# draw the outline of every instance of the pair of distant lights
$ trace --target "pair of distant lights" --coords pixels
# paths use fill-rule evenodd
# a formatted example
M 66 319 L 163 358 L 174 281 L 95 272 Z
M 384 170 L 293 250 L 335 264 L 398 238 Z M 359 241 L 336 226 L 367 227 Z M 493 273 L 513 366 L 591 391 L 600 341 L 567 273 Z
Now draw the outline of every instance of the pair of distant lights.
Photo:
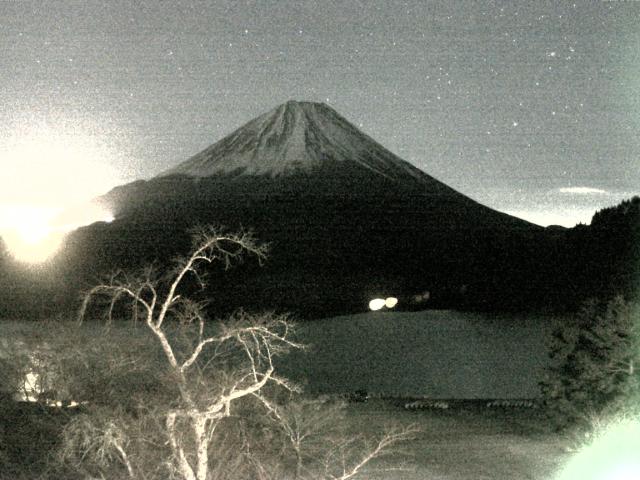
M 369 309 L 372 311 L 376 311 L 380 310 L 384 308 L 391 309 L 397 305 L 398 301 L 397 297 L 389 297 L 385 299 L 379 298 L 375 298 L 369 302 Z

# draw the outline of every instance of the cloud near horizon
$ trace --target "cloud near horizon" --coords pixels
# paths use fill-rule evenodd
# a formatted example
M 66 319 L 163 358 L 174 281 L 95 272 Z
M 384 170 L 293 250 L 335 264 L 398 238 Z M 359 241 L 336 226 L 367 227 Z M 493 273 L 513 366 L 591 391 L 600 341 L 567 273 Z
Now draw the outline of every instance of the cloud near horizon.
M 567 187 L 559 188 L 558 191 L 563 194 L 570 194 L 591 195 L 606 195 L 610 193 L 605 190 L 589 187 L 580 186 L 582 187 Z

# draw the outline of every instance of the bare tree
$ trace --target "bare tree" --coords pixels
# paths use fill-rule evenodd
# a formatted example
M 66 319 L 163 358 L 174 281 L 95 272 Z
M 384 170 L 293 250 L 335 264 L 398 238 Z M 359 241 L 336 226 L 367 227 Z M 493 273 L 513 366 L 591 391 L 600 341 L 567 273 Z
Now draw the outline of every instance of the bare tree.
M 420 431 L 416 424 L 403 427 L 391 427 L 376 438 L 370 438 L 363 434 L 359 435 L 337 437 L 329 444 L 322 459 L 322 478 L 329 480 L 349 480 L 357 477 L 363 473 L 365 466 L 375 459 L 404 452 L 398 449 L 399 445 L 414 439 Z M 388 466 L 381 469 L 386 472 L 404 470 L 403 468 L 396 466 Z M 310 480 L 315 477 L 306 477 Z
M 239 399 L 255 393 L 271 382 L 288 389 L 292 388 L 287 381 L 276 376 L 273 359 L 291 348 L 301 348 L 299 344 L 290 339 L 291 324 L 286 316 L 267 314 L 253 316 L 240 312 L 227 322 L 218 324 L 213 334 L 207 334 L 206 319 L 202 305 L 180 295 L 179 290 L 186 277 L 191 276 L 204 286 L 202 265 L 220 261 L 227 267 L 246 252 L 261 258 L 265 258 L 265 247 L 258 244 L 250 233 L 232 234 L 220 234 L 210 228 L 197 232 L 193 252 L 187 257 L 179 260 L 169 276 L 168 286 L 149 269 L 133 278 L 121 272 L 110 277 L 108 282 L 93 287 L 85 296 L 79 316 L 80 321 L 84 319 L 88 306 L 95 296 L 105 296 L 108 300 L 108 315 L 110 320 L 117 303 L 124 298 L 130 300 L 135 313 L 143 312 L 141 319 L 159 342 L 179 391 L 179 403 L 166 411 L 164 421 L 175 467 L 181 478 L 188 480 L 206 480 L 209 468 L 209 442 L 219 421 L 231 415 L 232 404 Z M 231 348 L 243 352 L 244 367 L 234 370 L 234 377 L 212 388 L 203 385 L 202 370 L 216 358 L 229 355 Z M 168 322 L 171 318 L 183 325 L 195 326 L 195 338 L 187 349 L 182 341 L 179 347 L 170 341 Z M 126 460 L 126 455 L 121 453 L 120 458 L 126 464 L 129 475 L 134 476 L 133 468 Z M 185 442 L 182 437 L 184 428 L 190 431 L 192 442 Z M 204 364 L 204 350 L 209 350 Z M 193 445 L 192 451 L 187 451 L 187 445 Z
M 400 426 L 391 426 L 374 438 L 362 433 L 352 433 L 347 427 L 346 403 L 342 400 L 335 400 L 319 398 L 308 398 L 286 403 L 283 407 L 274 405 L 263 398 L 261 400 L 276 419 L 295 458 L 294 480 L 306 479 L 349 480 L 363 473 L 364 467 L 373 460 L 396 453 L 405 453 L 395 449 L 400 445 L 415 438 L 420 431 L 416 425 Z M 392 470 L 401 470 L 395 466 Z
M 288 446 L 272 446 L 272 454 L 294 453 L 294 478 L 304 478 L 311 470 L 304 465 L 310 440 L 323 428 L 322 414 L 309 415 L 309 409 L 288 410 L 277 402 L 269 392 L 274 389 L 297 393 L 297 387 L 275 373 L 274 358 L 304 346 L 293 339 L 293 325 L 288 316 L 265 313 L 256 315 L 238 311 L 223 322 L 208 322 L 203 303 L 194 301 L 184 293 L 185 284 L 194 280 L 203 287 L 206 279 L 203 267 L 219 261 L 227 269 L 246 253 L 264 261 L 266 250 L 250 233 L 227 234 L 208 228 L 196 232 L 192 254 L 178 260 L 168 274 L 160 275 L 150 267 L 135 275 L 118 272 L 85 293 L 78 321 L 83 322 L 95 300 L 102 298 L 108 325 L 124 305 L 130 306 L 131 318 L 142 324 L 159 346 L 168 371 L 166 377 L 175 395 L 164 404 L 149 405 L 149 400 L 141 399 L 140 408 L 132 415 L 120 410 L 93 418 L 89 415 L 80 415 L 67 425 L 62 458 L 75 459 L 76 466 L 88 459 L 101 468 L 114 463 L 119 465 L 122 473 L 132 478 L 170 477 L 185 480 L 212 480 L 216 478 L 230 478 L 231 473 L 222 461 L 251 470 L 248 478 L 282 478 L 282 466 L 269 468 L 264 457 L 258 456 L 246 428 L 242 426 L 243 410 L 250 403 L 261 406 L 271 424 L 271 439 L 275 430 Z M 368 443 L 331 435 L 322 454 L 314 455 L 315 468 L 321 470 L 313 478 L 349 479 L 360 473 L 364 465 L 413 433 L 410 429 L 386 432 L 376 442 Z M 168 458 L 163 461 L 161 452 L 150 466 L 149 455 L 166 450 Z M 354 454 L 356 445 L 364 450 Z M 145 373 L 143 367 L 131 371 Z M 229 444 L 238 445 L 230 450 Z

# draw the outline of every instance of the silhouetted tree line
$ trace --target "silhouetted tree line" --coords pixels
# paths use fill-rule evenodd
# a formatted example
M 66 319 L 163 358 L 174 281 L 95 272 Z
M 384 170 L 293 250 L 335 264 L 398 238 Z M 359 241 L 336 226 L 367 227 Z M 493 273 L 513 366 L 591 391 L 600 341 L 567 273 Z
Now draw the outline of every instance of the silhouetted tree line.
M 522 228 L 497 224 L 495 229 L 459 228 L 438 218 L 418 229 L 422 219 L 429 220 L 429 213 L 417 210 L 409 220 L 396 213 L 390 199 L 370 197 L 353 199 L 333 198 L 323 203 L 307 199 L 294 204 L 265 196 L 264 203 L 234 198 L 225 201 L 224 196 L 202 197 L 196 203 L 189 201 L 167 205 L 144 196 L 144 205 L 163 205 L 161 209 L 133 210 L 123 220 L 82 228 L 69 237 L 62 251 L 47 268 L 26 269 L 8 259 L 0 260 L 0 314 L 5 317 L 22 313 L 48 315 L 62 309 L 76 309 L 79 293 L 101 276 L 123 265 L 130 269 L 155 262 L 158 266 L 189 250 L 189 227 L 213 216 L 229 228 L 250 227 L 270 244 L 270 259 L 262 269 L 250 260 L 227 275 L 225 284 L 212 283 L 207 292 L 211 310 L 224 314 L 242 305 L 248 308 L 267 308 L 295 313 L 298 318 L 314 318 L 365 311 L 369 300 L 380 295 L 400 297 L 399 309 L 451 308 L 492 311 L 576 311 L 587 298 L 607 299 L 619 294 L 631 299 L 637 297 L 640 274 L 640 198 L 636 197 L 596 213 L 591 224 L 570 228 Z M 473 224 L 473 219 L 465 219 L 465 205 L 451 205 L 449 209 L 462 225 Z M 367 230 L 352 229 L 350 220 L 355 214 Z M 428 301 L 416 303 L 411 298 L 429 291 Z M 201 192 L 220 192 L 206 185 Z M 216 205 L 215 212 L 201 206 Z M 195 284 L 185 288 L 200 288 Z
M 631 299 L 638 298 L 640 274 L 640 197 L 636 196 L 615 206 L 598 211 L 594 216 L 590 226 L 579 225 L 568 232 L 566 248 L 570 249 L 567 257 L 573 260 L 573 265 L 567 265 L 567 270 L 573 278 L 567 278 L 567 282 L 577 294 L 573 294 L 581 301 L 591 298 L 609 299 L 619 294 Z
M 589 299 L 598 298 L 605 301 L 621 295 L 630 300 L 637 299 L 640 291 L 640 197 L 634 197 L 615 206 L 600 210 L 594 216 L 590 225 L 581 224 L 569 229 L 551 227 L 540 233 L 517 240 L 502 250 L 490 273 L 480 280 L 479 289 L 469 288 L 466 297 L 462 295 L 461 303 L 471 309 L 499 310 L 503 309 L 514 310 L 540 309 L 552 312 L 575 312 Z

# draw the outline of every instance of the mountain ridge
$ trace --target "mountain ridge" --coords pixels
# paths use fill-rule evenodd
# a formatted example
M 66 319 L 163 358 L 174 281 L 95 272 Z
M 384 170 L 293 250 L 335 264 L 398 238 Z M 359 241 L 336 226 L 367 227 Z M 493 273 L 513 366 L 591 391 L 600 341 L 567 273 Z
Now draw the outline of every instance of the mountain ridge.
M 233 173 L 276 177 L 298 171 L 310 172 L 325 162 L 354 163 L 377 174 L 396 180 L 409 180 L 427 182 L 436 180 L 390 151 L 361 131 L 332 108 L 323 103 L 289 100 L 241 126 L 220 140 L 176 166 L 162 172 L 157 177 L 181 174 L 197 177 L 205 177 L 220 173 L 225 174 Z

